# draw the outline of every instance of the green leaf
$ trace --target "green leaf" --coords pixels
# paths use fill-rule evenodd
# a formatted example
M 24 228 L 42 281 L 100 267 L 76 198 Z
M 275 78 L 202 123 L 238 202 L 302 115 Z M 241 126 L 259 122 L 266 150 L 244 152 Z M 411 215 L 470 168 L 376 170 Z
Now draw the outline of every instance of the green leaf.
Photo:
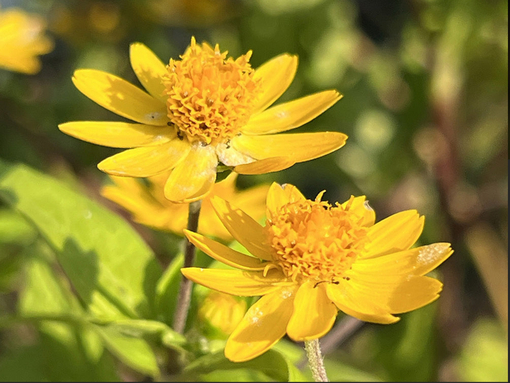
M 13 243 L 25 244 L 30 243 L 35 239 L 37 234 L 33 227 L 18 213 L 9 209 L 0 209 L 0 243 Z
M 156 296 L 155 303 L 156 307 L 157 319 L 170 325 L 172 325 L 179 288 L 182 277 L 180 270 L 183 265 L 184 255 L 180 253 L 170 264 L 166 269 L 157 284 L 156 291 Z
M 222 351 L 217 353 L 204 356 L 189 364 L 184 370 L 184 375 L 193 374 L 207 374 L 217 370 L 226 370 L 249 369 L 261 372 L 273 379 L 279 381 L 290 381 L 288 382 L 304 381 L 305 379 L 303 375 L 288 359 L 278 352 L 274 350 L 270 350 L 262 355 L 249 361 L 237 363 L 229 361 L 224 355 Z
M 22 165 L 10 165 L 0 161 L 0 197 L 32 222 L 37 229 L 55 251 L 59 262 L 79 296 L 90 312 L 99 317 L 114 318 L 125 317 L 136 318 L 140 317 L 149 318 L 153 315 L 153 300 L 156 284 L 161 274 L 161 268 L 157 263 L 151 250 L 128 223 L 97 203 L 72 190 L 60 181 Z

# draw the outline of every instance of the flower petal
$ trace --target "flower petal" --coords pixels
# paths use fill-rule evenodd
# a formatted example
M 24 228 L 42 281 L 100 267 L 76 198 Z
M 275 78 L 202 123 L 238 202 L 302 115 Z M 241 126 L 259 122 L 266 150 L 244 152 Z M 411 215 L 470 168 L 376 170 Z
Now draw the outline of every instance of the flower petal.
M 281 185 L 275 182 L 271 186 L 267 194 L 267 198 L 266 202 L 267 208 L 267 216 L 270 217 L 274 214 L 277 214 L 280 208 L 284 205 L 290 202 L 304 201 L 306 199 L 298 189 L 294 185 L 288 184 Z
M 186 236 L 194 245 L 207 254 L 220 262 L 239 269 L 251 271 L 263 271 L 268 262 L 263 262 L 259 259 L 243 254 L 215 241 L 208 238 L 202 235 L 188 230 L 183 230 Z
M 119 115 L 140 123 L 149 125 L 164 126 L 170 121 L 167 116 L 167 112 L 166 105 L 130 83 L 118 77 L 99 70 L 85 69 L 75 71 L 72 80 L 76 87 L 86 96 L 98 104 L 111 111 Z
M 416 210 L 407 210 L 395 214 L 379 222 L 370 228 L 367 234 L 373 239 L 367 244 L 365 258 L 376 257 L 393 252 L 409 249 L 417 240 L 423 231 L 424 221 L 424 217 L 419 215 Z
M 280 157 L 275 157 L 267 158 L 249 163 L 241 165 L 235 166 L 233 170 L 239 174 L 247 174 L 247 175 L 264 174 L 274 172 L 286 169 L 294 165 L 296 161 L 293 160 L 288 157 L 278 156 Z
M 130 57 L 131 65 L 137 77 L 146 90 L 155 98 L 166 104 L 165 86 L 162 81 L 162 78 L 167 72 L 165 65 L 148 47 L 141 43 L 134 43 L 130 45 Z
M 293 303 L 296 287 L 284 288 L 262 297 L 253 305 L 249 309 L 240 323 L 232 333 L 227 341 L 225 349 L 225 356 L 230 360 L 236 362 L 243 362 L 254 358 L 260 355 L 269 349 L 279 340 L 285 335 L 287 324 L 293 311 Z
M 284 93 L 293 81 L 297 68 L 298 60 L 297 56 L 286 54 L 282 54 L 268 61 L 255 70 L 254 80 L 260 79 L 262 92 L 254 107 L 253 114 L 255 114 L 265 109 L 269 106 Z
M 375 211 L 369 206 L 365 196 L 358 196 L 360 197 L 355 197 L 351 200 L 344 202 L 341 206 L 345 209 L 349 203 L 350 205 L 349 210 L 365 218 L 364 219 L 363 226 L 370 227 L 374 225 L 375 221 Z
M 100 170 L 108 174 L 118 176 L 141 177 L 148 177 L 173 168 L 186 156 L 191 147 L 188 142 L 175 139 L 160 145 L 147 146 L 126 150 L 113 156 L 109 157 L 102 161 L 97 165 Z
M 214 184 L 216 177 L 216 169 L 218 162 L 214 148 L 210 145 L 206 146 L 192 145 L 191 149 L 185 159 L 175 167 L 165 185 L 164 190 L 165 197 L 173 202 L 191 202 L 202 198 L 210 192 Z
M 154 144 L 161 144 L 169 141 L 176 136 L 175 127 L 163 126 L 155 126 L 140 124 L 135 124 L 120 122 L 75 121 L 61 124 L 57 126 L 62 132 L 79 139 L 99 145 L 118 148 L 129 148 Z
M 296 341 L 302 341 L 320 338 L 328 332 L 334 324 L 338 310 L 336 306 L 327 295 L 324 283 L 317 283 L 312 281 L 308 281 L 301 285 L 295 296 L 294 303 L 294 311 L 287 327 L 287 332 L 290 338 Z
M 338 308 L 347 314 L 363 321 L 384 324 L 388 324 L 396 322 L 401 318 L 395 317 L 378 305 L 355 290 L 352 285 L 355 285 L 355 281 L 340 280 L 338 284 L 327 283 L 326 289 L 328 296 L 335 304 Z
M 218 197 L 212 197 L 211 202 L 218 216 L 224 225 L 234 238 L 246 248 L 253 255 L 261 259 L 269 261 L 273 260 L 269 250 L 266 234 L 264 228 L 252 218 L 240 209 L 234 207 L 228 202 Z
M 296 162 L 301 162 L 311 160 L 333 152 L 344 145 L 347 138 L 345 134 L 337 132 L 321 132 L 317 133 L 279 134 L 275 135 L 253 136 L 240 135 L 231 140 L 231 145 L 241 152 L 245 153 L 256 159 L 263 159 L 271 157 L 283 156 L 288 156 L 292 160 Z
M 267 294 L 280 289 L 289 285 L 282 273 L 274 269 L 270 270 L 265 277 L 262 272 L 248 272 L 240 270 L 208 269 L 190 267 L 188 268 L 182 268 L 181 271 L 186 277 L 194 282 L 218 291 L 233 295 L 244 296 L 258 296 Z
M 305 124 L 321 114 L 343 97 L 335 90 L 330 90 L 318 93 L 275 106 L 260 113 L 253 116 L 249 121 L 242 129 L 242 133 L 248 135 L 261 135 L 281 132 L 296 128 Z
M 361 278 L 373 279 L 380 275 L 394 278 L 398 276 L 417 275 L 424 275 L 437 267 L 449 257 L 453 252 L 449 243 L 436 243 L 429 245 L 423 246 L 378 257 L 368 258 L 360 257 L 352 266 L 352 272 L 357 274 Z

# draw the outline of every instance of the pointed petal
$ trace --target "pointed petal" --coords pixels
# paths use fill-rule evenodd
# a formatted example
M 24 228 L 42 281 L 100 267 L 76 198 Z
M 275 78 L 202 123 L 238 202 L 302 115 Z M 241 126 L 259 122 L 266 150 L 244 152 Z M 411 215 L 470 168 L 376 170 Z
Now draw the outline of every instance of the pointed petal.
M 310 281 L 308 281 L 301 285 L 294 300 L 294 311 L 287 327 L 287 332 L 289 337 L 296 341 L 302 341 L 320 338 L 328 332 L 334 324 L 338 310 L 336 306 L 327 295 L 324 283 L 320 284 Z
M 289 285 L 289 283 L 285 282 L 283 274 L 274 269 L 270 270 L 264 278 L 263 272 L 248 272 L 239 270 L 207 269 L 191 267 L 189 268 L 182 268 L 181 271 L 189 280 L 215 290 L 233 295 L 244 296 L 258 296 L 267 294 L 280 289 Z
M 296 161 L 293 160 L 288 157 L 283 157 L 275 157 L 267 158 L 249 163 L 237 166 L 233 169 L 236 173 L 241 174 L 251 175 L 258 174 L 264 174 L 278 171 L 286 169 L 294 165 Z
M 274 182 L 271 186 L 268 192 L 266 204 L 267 204 L 267 216 L 269 217 L 273 215 L 278 213 L 279 209 L 287 203 L 292 202 L 302 201 L 306 199 L 298 189 L 294 185 L 288 184 L 279 185 L 278 183 Z
M 86 96 L 98 104 L 111 111 L 119 115 L 140 123 L 149 125 L 164 126 L 169 122 L 167 115 L 166 105 L 159 100 L 154 98 L 140 89 L 119 77 L 97 70 L 87 69 L 75 70 L 72 80 L 76 87 Z
M 283 134 L 259 136 L 251 136 L 241 135 L 231 140 L 231 144 L 239 151 L 247 154 L 256 159 L 262 159 L 284 155 L 296 162 L 301 162 L 311 160 L 333 152 L 344 145 L 347 138 L 345 134 L 337 132 L 320 132 L 318 133 L 309 133 Z
M 355 285 L 355 280 L 350 281 L 342 280 L 337 284 L 327 283 L 326 290 L 328 295 L 338 308 L 347 314 L 363 321 L 384 324 L 388 324 L 396 322 L 400 319 L 395 317 L 378 305 L 357 292 L 353 286 Z
M 105 173 L 118 176 L 143 177 L 148 177 L 173 168 L 186 156 L 190 149 L 190 144 L 183 140 L 176 139 L 160 145 L 147 146 L 126 150 L 113 156 L 107 158 L 99 163 L 98 168 Z
M 135 124 L 120 122 L 105 122 L 83 121 L 62 123 L 58 127 L 62 132 L 79 139 L 99 145 L 118 148 L 129 148 L 155 144 L 161 144 L 169 141 L 176 136 L 175 127 L 163 126 L 155 126 L 140 124 Z
M 424 276 L 415 276 L 401 283 L 394 293 L 389 296 L 387 303 L 388 307 L 391 312 L 396 314 L 408 312 L 422 307 L 436 300 L 441 292 L 443 284 L 436 279 Z
M 352 266 L 352 271 L 356 273 L 361 278 L 373 279 L 381 275 L 393 278 L 400 276 L 415 275 L 424 275 L 437 267 L 449 257 L 453 252 L 449 243 L 437 243 L 393 253 L 378 257 L 368 258 L 360 257 Z
M 273 260 L 269 250 L 269 246 L 267 242 L 266 232 L 262 226 L 240 209 L 234 207 L 228 202 L 218 197 L 212 197 L 211 202 L 218 216 L 224 225 L 234 238 L 246 248 L 253 255 L 261 259 L 269 261 Z
M 254 80 L 260 79 L 261 83 L 262 94 L 261 95 L 254 107 L 253 114 L 260 112 L 268 107 L 285 92 L 292 82 L 294 78 L 297 68 L 298 60 L 297 56 L 286 54 L 282 54 L 268 61 L 255 70 Z
M 163 85 L 162 78 L 167 72 L 166 68 L 162 61 L 147 47 L 141 43 L 134 43 L 130 45 L 130 57 L 131 65 L 137 77 L 146 90 L 155 98 L 166 104 L 165 86 Z
M 354 212 L 360 216 L 364 217 L 363 226 L 370 227 L 374 225 L 375 221 L 375 211 L 369 206 L 365 196 L 358 196 L 360 197 L 355 197 L 351 200 L 344 202 L 341 206 L 345 209 L 350 204 L 349 211 Z
M 251 271 L 263 271 L 268 262 L 263 262 L 259 259 L 243 254 L 215 241 L 208 238 L 202 235 L 188 230 L 184 230 L 184 233 L 189 240 L 197 247 L 204 252 L 220 262 L 239 269 Z
M 210 145 L 206 146 L 192 145 L 187 157 L 175 167 L 165 185 L 164 192 L 166 198 L 173 202 L 191 202 L 205 197 L 211 190 L 216 179 L 216 169 L 218 162 L 214 148 Z
M 280 289 L 259 299 L 247 312 L 242 320 L 230 336 L 225 347 L 225 356 L 230 360 L 236 362 L 246 361 L 254 358 L 262 354 L 269 349 L 279 340 L 285 335 L 287 324 L 293 312 L 293 303 L 296 287 L 291 287 Z
M 330 90 L 318 93 L 275 106 L 260 113 L 253 116 L 249 121 L 247 125 L 242 128 L 242 133 L 248 135 L 261 135 L 282 132 L 302 126 L 322 113 L 343 97 L 335 90 Z
M 370 228 L 367 234 L 373 239 L 367 246 L 365 258 L 376 257 L 393 252 L 409 249 L 417 240 L 423 231 L 424 221 L 424 217 L 419 215 L 416 210 L 410 210 L 397 213 L 379 222 Z

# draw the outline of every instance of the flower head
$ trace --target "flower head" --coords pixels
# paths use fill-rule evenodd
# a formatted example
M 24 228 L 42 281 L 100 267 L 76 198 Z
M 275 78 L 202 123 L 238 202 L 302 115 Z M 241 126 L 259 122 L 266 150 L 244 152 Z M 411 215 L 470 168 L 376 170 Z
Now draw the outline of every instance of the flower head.
M 179 60 L 171 59 L 166 67 L 144 44 L 136 43 L 131 45 L 130 56 L 132 66 L 138 78 L 148 93 L 113 75 L 96 70 L 76 70 L 72 79 L 79 90 L 98 104 L 137 123 L 84 121 L 59 124 L 59 130 L 75 137 L 100 145 L 129 149 L 106 159 L 98 164 L 99 169 L 109 174 L 119 176 L 148 177 L 172 170 L 164 185 L 164 197 L 175 202 L 189 202 L 203 198 L 209 192 L 216 179 L 218 165 L 222 164 L 241 174 L 261 174 L 285 169 L 296 163 L 313 159 L 328 154 L 344 145 L 347 137 L 340 132 L 329 132 L 290 134 L 275 134 L 301 126 L 319 115 L 342 97 L 334 90 L 325 91 L 275 106 L 270 107 L 291 84 L 297 68 L 297 57 L 283 53 L 254 70 L 249 63 L 251 51 L 234 60 L 216 46 L 212 48 L 207 43 L 197 44 L 193 38 L 191 44 Z
M 244 212 L 218 197 L 212 199 L 213 206 L 226 228 L 253 256 L 243 254 L 196 233 L 185 231 L 186 236 L 199 248 L 217 260 L 238 269 L 234 270 L 187 268 L 180 269 L 187 278 L 217 291 L 243 296 L 262 296 L 249 310 L 229 338 L 225 350 L 226 357 L 234 361 L 245 361 L 262 354 L 286 334 L 296 342 L 320 338 L 331 329 L 339 310 L 364 321 L 385 324 L 394 323 L 400 319 L 394 315 L 417 309 L 437 299 L 443 283 L 425 275 L 447 259 L 453 252 L 447 242 L 411 248 L 423 231 L 424 219 L 414 209 L 397 213 L 375 224 L 375 213 L 366 203 L 365 197 L 351 197 L 346 203 L 333 205 L 321 200 L 322 192 L 313 200 L 308 200 L 292 185 L 281 186 L 274 183 L 269 190 L 267 198 L 267 221 L 263 227 Z
M 29 74 L 35 74 L 40 70 L 41 64 L 37 56 L 50 52 L 53 48 L 53 42 L 50 38 L 43 35 L 45 24 L 44 20 L 39 16 L 29 14 L 17 8 L 11 8 L 4 11 L 0 10 L 0 67 L 13 71 Z
M 134 178 L 110 176 L 114 184 L 102 186 L 101 194 L 130 212 L 135 221 L 158 230 L 167 231 L 182 235 L 187 224 L 189 204 L 183 203 L 174 203 L 166 199 L 163 194 L 163 186 L 169 174 L 164 173 L 148 178 L 146 183 Z M 241 207 L 257 220 L 263 217 L 265 209 L 264 200 L 270 185 L 261 185 L 241 191 L 236 190 L 235 183 L 237 177 L 236 173 L 231 173 L 223 180 L 214 185 L 210 194 L 202 201 L 199 225 L 199 232 L 225 240 L 232 240 L 232 236 L 224 227 L 214 211 L 210 201 L 210 197 L 217 196 L 230 201 Z

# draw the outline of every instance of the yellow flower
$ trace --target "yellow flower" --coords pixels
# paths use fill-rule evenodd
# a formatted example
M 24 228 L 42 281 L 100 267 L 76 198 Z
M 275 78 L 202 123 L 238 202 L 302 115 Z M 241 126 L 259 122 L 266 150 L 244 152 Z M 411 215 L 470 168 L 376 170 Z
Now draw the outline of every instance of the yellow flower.
M 85 121 L 60 124 L 60 130 L 77 138 L 101 145 L 129 149 L 106 159 L 98 164 L 99 169 L 109 174 L 119 176 L 148 177 L 173 169 L 164 186 L 165 198 L 175 202 L 188 202 L 201 199 L 209 192 L 216 179 L 217 167 L 220 163 L 241 174 L 259 174 L 282 170 L 296 163 L 313 159 L 332 152 L 345 144 L 347 136 L 338 132 L 287 134 L 274 134 L 301 126 L 322 113 L 342 97 L 334 90 L 324 91 L 267 109 L 291 84 L 297 68 L 297 57 L 285 53 L 276 57 L 254 70 L 249 63 L 251 52 L 234 59 L 206 44 L 198 45 L 192 38 L 191 45 L 179 60 L 173 60 L 166 66 L 142 43 L 131 44 L 130 55 L 131 64 L 138 78 L 148 93 L 118 77 L 98 70 L 76 70 L 73 79 L 74 83 L 81 92 L 103 107 L 138 123 Z
M 392 315 L 414 310 L 436 300 L 442 288 L 442 283 L 425 275 L 447 259 L 453 252 L 447 242 L 412 248 L 423 230 L 424 220 L 414 209 L 397 213 L 375 224 L 375 212 L 365 203 L 365 197 L 351 197 L 347 202 L 333 206 L 321 200 L 323 192 L 314 200 L 308 200 L 292 185 L 281 186 L 275 183 L 269 189 L 267 200 L 267 221 L 264 228 L 242 211 L 217 197 L 212 200 L 213 206 L 226 228 L 253 256 L 248 256 L 198 234 L 186 230 L 185 234 L 192 243 L 215 259 L 240 270 L 181 268 L 184 275 L 193 281 L 218 291 L 241 296 L 262 296 L 249 310 L 227 341 L 225 354 L 230 360 L 239 362 L 251 359 L 266 351 L 287 333 L 292 340 L 300 341 L 320 338 L 331 329 L 339 310 L 364 321 L 385 324 L 397 322 L 399 318 Z
M 53 48 L 53 41 L 49 38 L 43 35 L 46 24 L 39 16 L 29 14 L 17 8 L 11 8 L 4 11 L 0 10 L 0 67 L 13 71 L 29 74 L 35 74 L 40 70 L 41 62 L 37 56 L 50 52 Z
M 107 185 L 102 188 L 101 194 L 129 211 L 136 222 L 164 231 L 170 231 L 182 235 L 187 225 L 188 215 L 188 204 L 174 203 L 166 199 L 163 194 L 163 186 L 169 174 L 163 173 L 149 178 L 147 185 L 135 178 L 110 176 L 115 185 Z M 231 173 L 227 178 L 215 184 L 211 192 L 202 202 L 199 224 L 199 232 L 226 240 L 232 240 L 232 236 L 224 227 L 214 211 L 210 201 L 210 197 L 217 196 L 230 201 L 246 210 L 251 216 L 258 220 L 263 217 L 265 210 L 265 197 L 270 185 L 261 185 L 242 191 L 236 191 L 235 182 L 237 177 L 236 173 Z
M 215 291 L 211 291 L 202 302 L 198 311 L 198 316 L 204 325 L 204 329 L 209 337 L 213 338 L 226 339 L 239 324 L 246 312 L 246 301 L 239 299 L 227 294 Z

